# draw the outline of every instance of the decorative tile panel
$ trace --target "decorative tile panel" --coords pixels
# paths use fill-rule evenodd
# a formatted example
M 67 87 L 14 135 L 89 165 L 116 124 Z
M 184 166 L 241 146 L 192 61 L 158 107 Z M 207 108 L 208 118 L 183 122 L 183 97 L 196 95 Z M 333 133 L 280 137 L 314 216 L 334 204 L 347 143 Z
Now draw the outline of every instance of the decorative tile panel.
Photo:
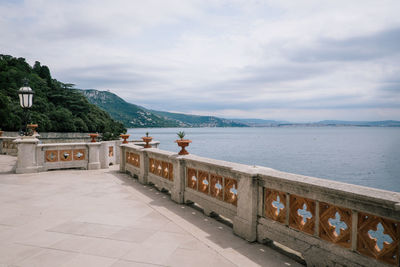
M 270 189 L 265 189 L 265 216 L 273 220 L 277 221 L 281 223 L 285 223 L 286 217 L 286 209 L 287 211 L 286 202 L 286 193 Z
M 197 190 L 198 179 L 197 172 L 195 169 L 188 168 L 187 171 L 187 187 L 192 188 L 192 189 Z
M 331 242 L 347 248 L 351 248 L 352 219 L 352 214 L 350 209 L 335 206 L 327 203 L 319 202 L 319 234 L 320 238 Z
M 108 155 L 109 157 L 113 157 L 114 153 L 114 147 L 113 146 L 109 146 L 109 151 Z
M 223 177 L 212 174 L 210 174 L 211 185 L 210 190 L 211 196 L 218 199 L 222 201 L 223 199 Z
M 84 149 L 74 149 L 73 152 L 73 160 L 85 160 L 86 156 L 86 150 Z
M 400 222 L 387 219 L 365 213 L 358 213 L 358 222 L 357 249 L 360 253 L 374 258 L 381 261 L 397 266 L 399 265 L 399 258 Z
M 162 164 L 160 160 L 155 160 L 155 167 L 156 165 L 155 169 L 156 167 L 155 171 L 155 174 L 161 177 L 162 177 Z
M 224 189 L 224 201 L 233 205 L 237 206 L 237 199 L 238 193 L 237 188 L 237 181 L 234 179 L 225 177 L 224 180 L 225 184 Z
M 202 171 L 199 170 L 198 173 L 199 180 L 198 181 L 198 191 L 203 192 L 201 193 L 209 194 L 209 176 L 208 172 Z
M 73 156 L 72 155 L 72 150 L 60 150 L 59 153 L 59 157 L 60 161 L 72 161 Z
M 45 153 L 45 158 L 46 162 L 57 162 L 58 160 L 58 150 L 47 150 Z
M 289 226 L 309 234 L 314 234 L 315 222 L 315 201 L 313 200 L 294 195 L 290 195 L 290 207 Z
M 156 171 L 155 160 L 153 158 L 149 158 L 149 169 L 150 173 L 156 174 L 154 173 L 156 173 L 155 169 Z
M 173 164 L 168 162 L 163 161 L 154 159 L 153 158 L 149 158 L 149 172 L 155 175 L 159 176 L 168 180 L 173 181 Z
M 167 162 L 162 161 L 161 163 L 162 169 L 162 177 L 166 179 L 169 179 L 169 166 Z
M 140 155 L 135 153 L 130 152 L 126 152 L 126 163 L 130 164 L 138 168 L 140 168 Z

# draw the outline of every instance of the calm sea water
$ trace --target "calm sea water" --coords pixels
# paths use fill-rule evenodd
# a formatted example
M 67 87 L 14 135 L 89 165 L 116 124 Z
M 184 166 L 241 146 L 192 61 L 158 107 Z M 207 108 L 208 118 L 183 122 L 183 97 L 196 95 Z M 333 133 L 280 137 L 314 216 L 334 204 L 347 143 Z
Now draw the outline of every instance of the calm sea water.
M 172 151 L 180 151 L 174 142 L 177 138 L 176 133 L 180 130 L 185 130 L 187 137 L 193 141 L 187 150 L 191 153 L 201 156 L 245 164 L 265 166 L 283 171 L 311 176 L 382 189 L 400 192 L 400 128 L 350 127 L 297 127 L 279 128 L 270 127 L 266 128 L 187 128 L 183 129 L 171 128 L 129 129 L 127 133 L 131 134 L 131 139 L 140 139 L 148 130 L 153 138 L 161 142 L 160 149 Z

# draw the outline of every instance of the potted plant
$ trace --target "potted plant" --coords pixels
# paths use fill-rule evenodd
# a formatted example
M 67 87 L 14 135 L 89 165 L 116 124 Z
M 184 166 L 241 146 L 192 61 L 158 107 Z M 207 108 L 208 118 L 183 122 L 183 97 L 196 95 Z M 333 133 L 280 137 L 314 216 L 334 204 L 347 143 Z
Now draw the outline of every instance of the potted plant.
M 128 134 L 121 134 L 120 136 L 123 140 L 122 144 L 128 144 L 127 138 L 128 139 L 130 135 Z
M 149 136 L 149 132 L 146 132 L 146 136 L 141 138 L 143 139 L 142 140 L 146 143 L 144 147 L 145 148 L 151 148 L 151 145 L 149 144 L 152 140 L 153 138 Z
M 2 136 L 3 132 L 1 128 L 0 129 L 0 136 Z
M 27 132 L 31 133 L 28 135 L 35 135 L 37 134 L 36 129 L 37 127 L 38 129 L 38 124 L 35 124 L 31 123 L 27 125 L 27 128 L 30 130 Z
M 96 138 L 100 135 L 97 133 L 92 133 L 94 134 L 89 134 L 89 135 L 92 139 L 91 138 L 91 142 L 96 142 Z
M 185 132 L 183 131 L 179 131 L 177 134 L 180 139 L 175 141 L 181 148 L 181 151 L 177 154 L 181 155 L 185 155 L 189 154 L 188 151 L 186 151 L 185 147 L 190 145 L 188 144 L 192 142 L 192 141 L 187 139 L 183 139 L 185 136 Z

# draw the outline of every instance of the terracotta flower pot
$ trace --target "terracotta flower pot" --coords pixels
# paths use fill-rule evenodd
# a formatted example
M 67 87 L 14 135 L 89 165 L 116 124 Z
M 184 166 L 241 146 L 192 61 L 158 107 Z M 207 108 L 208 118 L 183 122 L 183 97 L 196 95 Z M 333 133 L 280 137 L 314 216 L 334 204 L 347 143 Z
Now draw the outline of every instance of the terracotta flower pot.
M 187 155 L 189 154 L 188 151 L 186 151 L 185 147 L 190 145 L 189 144 L 193 141 L 185 139 L 180 139 L 175 141 L 178 145 L 179 146 L 181 147 L 181 151 L 177 154 L 182 155 Z
M 3 132 L 3 131 L 0 130 L 0 136 L 2 136 Z
M 91 138 L 91 142 L 96 142 L 96 138 L 100 135 L 96 133 L 94 134 L 89 134 L 89 135 L 92 139 Z
M 33 135 L 37 134 L 36 129 L 37 127 L 38 129 L 38 124 L 28 124 L 27 127 L 28 128 L 32 131 L 32 135 Z
M 121 143 L 126 144 L 128 143 L 127 139 L 128 139 L 130 135 L 128 134 L 121 134 L 120 136 L 123 140 L 124 141 Z
M 152 141 L 153 137 L 149 137 L 145 136 L 147 137 L 142 137 L 142 140 L 146 143 L 144 147 L 145 148 L 151 148 L 151 145 L 149 143 Z

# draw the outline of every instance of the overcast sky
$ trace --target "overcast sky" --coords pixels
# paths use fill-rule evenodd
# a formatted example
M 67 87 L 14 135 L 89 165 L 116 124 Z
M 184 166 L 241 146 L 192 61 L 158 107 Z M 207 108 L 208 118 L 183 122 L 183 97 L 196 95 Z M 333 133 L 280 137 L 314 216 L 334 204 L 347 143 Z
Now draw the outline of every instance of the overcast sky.
M 92 88 L 114 92 L 129 102 L 153 109 L 232 118 L 260 118 L 302 122 L 329 119 L 352 120 L 371 120 L 400 119 L 400 1 L 368 0 L 303 1 L 209 0 L 82 1 L 0 0 L 0 53 L 26 58 L 31 65 L 36 60 L 50 67 L 53 77 L 63 82 L 76 84 L 76 88 Z

